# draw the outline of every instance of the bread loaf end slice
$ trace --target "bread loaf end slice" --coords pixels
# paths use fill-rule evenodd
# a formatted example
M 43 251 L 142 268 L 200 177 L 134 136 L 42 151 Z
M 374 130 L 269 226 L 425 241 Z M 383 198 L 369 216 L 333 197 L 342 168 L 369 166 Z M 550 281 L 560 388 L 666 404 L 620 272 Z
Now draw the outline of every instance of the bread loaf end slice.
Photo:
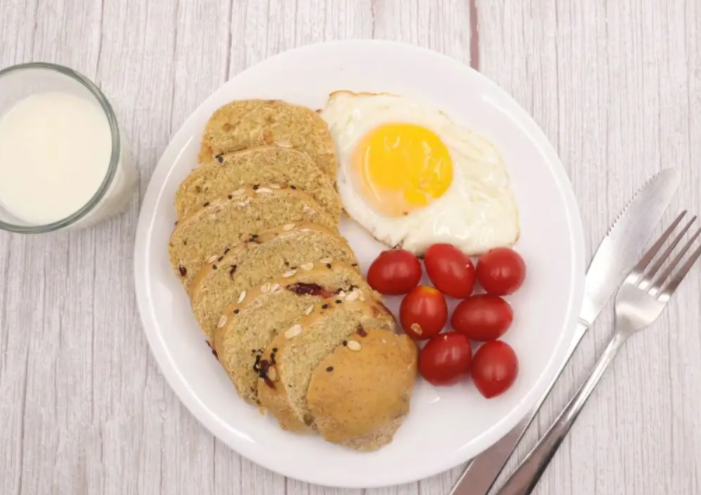
M 309 315 L 303 316 L 276 337 L 268 347 L 259 364 L 258 394 L 262 407 L 274 415 L 283 429 L 301 433 L 311 431 L 315 428 L 313 415 L 307 406 L 307 393 L 312 374 L 319 365 L 337 346 L 345 344 L 352 350 L 359 344 L 358 339 L 366 328 L 390 332 L 395 329 L 395 321 L 392 315 L 381 303 L 371 300 L 366 300 L 330 297 L 315 305 Z
M 407 335 L 399 335 L 383 331 L 367 330 L 364 334 L 353 338 L 360 346 L 355 350 L 341 344 L 325 358 L 313 372 L 307 395 L 308 406 L 320 434 L 328 441 L 362 451 L 376 450 L 389 443 L 409 411 L 411 397 L 417 373 L 418 348 Z

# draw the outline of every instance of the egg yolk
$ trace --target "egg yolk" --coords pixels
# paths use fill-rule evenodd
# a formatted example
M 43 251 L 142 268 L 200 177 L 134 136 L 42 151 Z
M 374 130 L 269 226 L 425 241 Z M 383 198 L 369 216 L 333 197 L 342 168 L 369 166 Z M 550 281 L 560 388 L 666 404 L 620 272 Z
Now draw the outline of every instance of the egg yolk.
M 353 173 L 365 199 L 378 211 L 388 216 L 398 216 L 407 215 L 415 210 L 426 206 L 446 192 L 452 182 L 453 174 L 452 162 L 448 149 L 435 132 L 414 124 L 397 123 L 384 125 L 374 129 L 363 136 L 354 150 L 352 158 Z

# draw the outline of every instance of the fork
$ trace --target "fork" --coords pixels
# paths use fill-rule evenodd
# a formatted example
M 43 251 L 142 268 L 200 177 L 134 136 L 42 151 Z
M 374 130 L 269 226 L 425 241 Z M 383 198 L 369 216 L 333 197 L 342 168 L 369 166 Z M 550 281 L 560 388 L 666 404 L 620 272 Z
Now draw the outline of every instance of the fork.
M 672 223 L 647 252 L 627 277 L 616 295 L 615 306 L 615 332 L 609 344 L 585 383 L 571 400 L 547 432 L 525 458 L 496 495 L 526 495 L 531 493 L 607 368 L 629 337 L 653 323 L 659 316 L 675 291 L 701 254 L 701 246 L 697 247 L 683 264 L 676 270 L 695 241 L 701 235 L 701 230 L 696 231 L 688 240 L 677 254 L 667 263 L 674 250 L 695 221 L 695 216 L 686 224 L 663 252 L 657 256 L 687 212 L 683 211 Z

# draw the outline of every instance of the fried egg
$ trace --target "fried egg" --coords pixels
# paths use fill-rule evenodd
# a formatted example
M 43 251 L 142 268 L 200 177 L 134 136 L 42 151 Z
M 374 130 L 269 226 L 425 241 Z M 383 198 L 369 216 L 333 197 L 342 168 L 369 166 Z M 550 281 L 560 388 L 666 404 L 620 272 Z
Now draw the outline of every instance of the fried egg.
M 399 246 L 420 255 L 433 243 L 451 243 L 469 255 L 481 254 L 494 247 L 514 245 L 519 235 L 519 216 L 508 173 L 496 148 L 488 141 L 464 127 L 457 125 L 444 114 L 408 98 L 389 94 L 374 94 L 339 91 L 332 94 L 321 114 L 329 126 L 336 148 L 339 163 L 338 188 L 345 211 L 377 239 L 391 246 Z

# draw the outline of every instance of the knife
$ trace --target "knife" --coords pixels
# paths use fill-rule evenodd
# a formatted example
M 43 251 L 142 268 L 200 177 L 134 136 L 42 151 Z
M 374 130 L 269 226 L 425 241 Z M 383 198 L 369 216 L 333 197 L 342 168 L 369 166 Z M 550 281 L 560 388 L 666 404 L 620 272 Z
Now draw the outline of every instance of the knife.
M 596 251 L 588 268 L 585 280 L 584 300 L 573 339 L 564 361 L 542 397 L 523 420 L 504 437 L 471 461 L 448 495 L 487 495 L 520 440 L 550 392 L 585 333 L 592 324 L 638 260 L 676 191 L 680 182 L 680 173 L 675 169 L 665 169 L 653 177 L 636 194 L 616 220 Z

